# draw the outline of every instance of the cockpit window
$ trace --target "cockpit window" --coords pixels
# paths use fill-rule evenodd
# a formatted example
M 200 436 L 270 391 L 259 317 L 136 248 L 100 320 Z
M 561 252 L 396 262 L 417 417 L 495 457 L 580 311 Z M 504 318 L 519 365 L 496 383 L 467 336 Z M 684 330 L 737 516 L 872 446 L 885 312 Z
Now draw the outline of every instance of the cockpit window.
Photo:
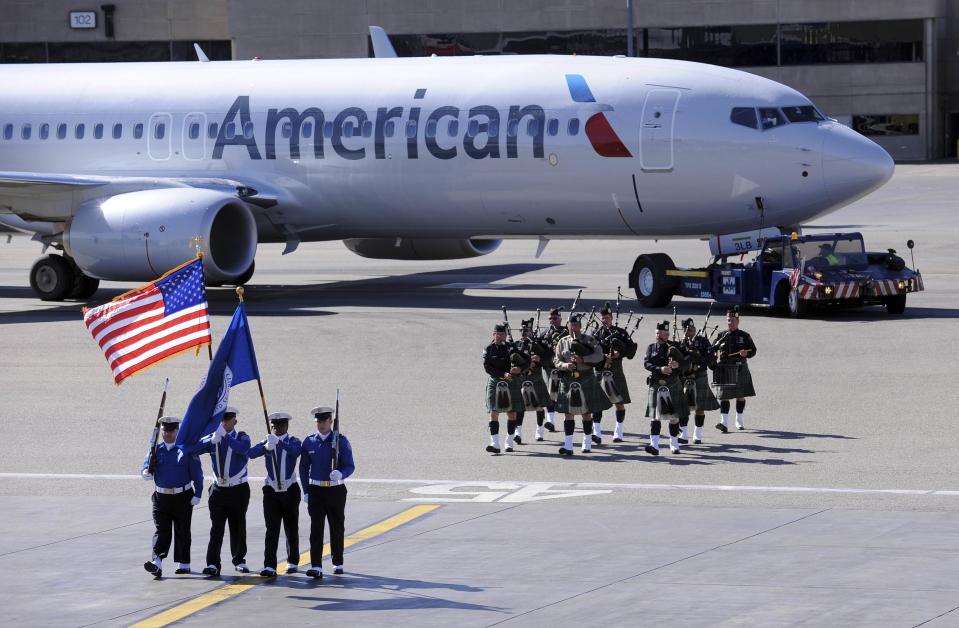
M 825 119 L 814 106 L 809 105 L 807 106 L 799 106 L 783 107 L 782 110 L 788 120 L 793 123 L 808 122 L 817 122 Z
M 787 120 L 781 111 L 776 108 L 758 108 L 762 130 L 766 130 L 787 124 Z
M 754 129 L 758 128 L 755 108 L 749 107 L 736 107 L 732 109 L 730 117 L 731 122 Z

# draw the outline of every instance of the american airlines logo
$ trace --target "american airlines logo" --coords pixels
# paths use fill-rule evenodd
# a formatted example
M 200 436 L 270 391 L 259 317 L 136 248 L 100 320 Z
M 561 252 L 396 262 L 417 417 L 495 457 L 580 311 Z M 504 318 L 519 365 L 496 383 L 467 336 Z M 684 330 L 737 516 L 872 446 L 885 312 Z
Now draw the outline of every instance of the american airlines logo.
M 250 96 L 243 95 L 236 98 L 219 126 L 212 157 L 221 160 L 227 146 L 245 147 L 250 160 L 276 160 L 278 132 L 286 124 L 279 141 L 287 141 L 291 159 L 301 159 L 301 137 L 305 125 L 312 125 L 312 152 L 315 159 L 325 159 L 327 138 L 335 155 L 348 160 L 363 160 L 370 155 L 363 140 L 372 135 L 372 154 L 375 159 L 387 159 L 386 140 L 396 130 L 405 143 L 407 159 L 419 159 L 421 138 L 429 156 L 443 160 L 455 159 L 462 152 L 471 159 L 503 158 L 501 135 L 505 131 L 505 159 L 519 158 L 519 125 L 528 124 L 528 135 L 532 141 L 532 157 L 539 159 L 544 158 L 547 117 L 543 107 L 535 104 L 510 106 L 506 116 L 506 125 L 501 124 L 501 111 L 490 105 L 479 105 L 468 109 L 464 132 L 442 137 L 435 131 L 443 124 L 458 121 L 463 111 L 456 106 L 441 106 L 426 114 L 420 106 L 402 107 L 379 107 L 373 117 L 360 107 L 348 107 L 331 117 L 319 107 L 310 107 L 300 111 L 294 108 L 272 108 L 267 111 L 263 153 L 260 148 L 250 109 Z M 585 132 L 596 153 L 604 157 L 632 157 L 612 128 L 603 112 L 592 114 L 585 124 Z M 582 75 L 565 75 L 573 102 L 596 103 Z M 424 99 L 427 89 L 416 89 L 413 101 Z M 450 124 L 447 129 L 461 128 Z

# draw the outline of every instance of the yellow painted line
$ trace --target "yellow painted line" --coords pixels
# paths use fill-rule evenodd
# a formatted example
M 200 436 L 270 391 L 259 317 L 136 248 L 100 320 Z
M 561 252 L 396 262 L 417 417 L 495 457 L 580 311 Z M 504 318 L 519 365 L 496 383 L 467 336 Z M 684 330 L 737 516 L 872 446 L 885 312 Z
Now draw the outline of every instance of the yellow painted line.
M 181 620 L 202 610 L 239 595 L 253 587 L 272 580 L 258 576 L 250 576 L 222 586 L 135 624 L 131 628 L 160 628 Z M 439 505 L 424 504 L 412 507 L 400 513 L 347 536 L 344 540 L 344 549 L 359 543 L 377 537 L 427 514 L 439 508 Z M 310 552 L 303 552 L 300 557 L 299 566 L 309 565 L 310 560 Z M 326 557 L 330 555 L 330 545 L 325 543 L 322 556 Z
M 666 275 L 668 276 L 691 277 L 708 278 L 709 275 L 707 271 L 702 271 L 680 270 L 671 269 L 666 271 Z

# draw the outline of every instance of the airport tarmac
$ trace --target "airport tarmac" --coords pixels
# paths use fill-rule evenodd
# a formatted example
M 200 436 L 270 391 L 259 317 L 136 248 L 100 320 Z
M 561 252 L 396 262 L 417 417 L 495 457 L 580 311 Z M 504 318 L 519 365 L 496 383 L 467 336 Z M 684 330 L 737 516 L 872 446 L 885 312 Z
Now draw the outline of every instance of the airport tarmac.
M 759 348 L 751 367 L 758 395 L 746 404 L 746 431 L 719 434 L 709 413 L 704 444 L 654 458 L 641 451 L 648 425 L 640 402 L 628 407 L 625 443 L 611 444 L 612 415 L 604 417 L 605 443 L 588 456 L 558 457 L 559 435 L 531 443 L 536 417 L 525 417 L 526 442 L 511 454 L 487 455 L 481 353 L 505 304 L 515 325 L 538 307 L 567 306 L 582 287 L 586 309 L 613 299 L 638 253 L 665 251 L 682 267 L 708 262 L 707 244 L 695 241 L 553 241 L 536 260 L 536 242 L 508 241 L 490 257 L 442 262 L 405 262 L 359 259 L 338 242 L 308 244 L 284 258 L 280 246 L 262 245 L 246 301 L 269 410 L 292 412 L 291 432 L 304 436 L 312 427 L 305 412 L 341 390 L 343 430 L 354 444 L 358 470 L 349 487 L 347 534 L 362 532 L 346 555 L 347 575 L 311 585 L 301 576 L 265 583 L 177 576 L 154 582 L 142 569 L 152 533 L 148 484 L 138 478 L 165 376 L 171 378 L 168 412 L 181 414 L 205 372 L 206 354 L 178 357 L 115 387 L 100 353 L 82 326 L 79 303 L 41 303 L 31 293 L 26 274 L 40 247 L 23 236 L 0 240 L 0 335 L 4 380 L 0 419 L 0 598 L 9 619 L 23 625 L 129 625 L 171 611 L 148 624 L 217 622 L 262 623 L 282 612 L 282 623 L 325 621 L 316 611 L 331 610 L 352 625 L 545 625 L 598 624 L 959 626 L 959 484 L 955 472 L 955 357 L 959 351 L 959 256 L 956 252 L 959 165 L 901 165 L 886 187 L 815 224 L 863 232 L 869 250 L 899 249 L 911 267 L 904 240 L 916 240 L 915 264 L 923 273 L 926 292 L 911 296 L 903 317 L 873 307 L 789 321 L 755 308 L 745 311 L 742 323 Z M 261 438 L 265 427 L 255 384 L 234 387 L 230 402 L 242 410 L 240 427 Z M 214 341 L 225 332 L 237 296 L 226 288 L 209 290 Z M 260 566 L 263 527 L 256 480 L 250 511 L 250 564 Z M 193 565 L 198 572 L 207 541 L 206 497 L 193 518 Z M 635 339 L 650 342 L 654 321 L 673 317 L 671 309 L 646 312 Z M 646 398 L 640 359 L 626 365 L 634 400 Z M 692 316 L 701 324 L 707 305 L 678 299 L 679 317 Z M 106 283 L 89 305 L 99 304 L 135 285 Z M 305 549 L 306 512 L 301 515 L 301 552 Z

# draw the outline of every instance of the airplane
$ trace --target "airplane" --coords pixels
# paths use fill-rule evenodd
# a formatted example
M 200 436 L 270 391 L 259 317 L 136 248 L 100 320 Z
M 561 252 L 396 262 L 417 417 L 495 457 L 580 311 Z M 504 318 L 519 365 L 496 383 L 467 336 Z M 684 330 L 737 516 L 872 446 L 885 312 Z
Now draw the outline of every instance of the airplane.
M 537 258 L 550 240 L 561 238 L 699 238 L 758 233 L 771 226 L 792 230 L 880 188 L 892 175 L 895 163 L 882 147 L 821 113 L 809 99 L 794 89 L 746 72 L 697 63 L 649 58 L 541 55 L 397 58 L 383 30 L 371 30 L 374 59 L 208 61 L 198 48 L 198 62 L 10 65 L 0 68 L 0 223 L 26 233 L 60 253 L 41 256 L 30 270 L 30 286 L 41 300 L 88 299 L 102 280 L 150 281 L 202 251 L 207 284 L 245 284 L 253 275 L 258 243 L 281 242 L 290 254 L 303 242 L 342 240 L 351 251 L 369 258 L 436 260 L 488 255 L 506 238 L 537 239 Z M 659 279 L 672 262 L 665 254 L 638 255 L 631 277 L 641 269 Z M 634 278 L 631 285 L 641 299 L 643 289 Z

